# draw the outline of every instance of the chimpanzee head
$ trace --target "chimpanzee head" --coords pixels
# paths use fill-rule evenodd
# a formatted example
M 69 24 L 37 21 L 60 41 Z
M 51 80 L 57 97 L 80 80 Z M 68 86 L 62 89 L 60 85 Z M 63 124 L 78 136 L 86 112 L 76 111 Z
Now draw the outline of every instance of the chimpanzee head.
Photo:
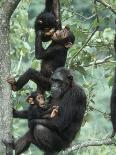
M 51 38 L 53 34 L 57 28 L 57 22 L 55 16 L 50 12 L 43 12 L 36 18 L 35 25 L 35 31 L 37 34 L 37 31 L 41 30 L 43 33 L 42 37 L 42 41 L 46 41 L 44 42 L 51 40 Z
M 69 70 L 63 67 L 56 69 L 52 76 L 51 77 L 51 89 L 52 97 L 54 98 L 58 98 L 64 95 L 68 88 L 69 89 L 70 89 L 72 85 L 73 77 Z
M 43 94 L 39 93 L 41 92 L 35 91 L 31 93 L 28 97 L 26 101 L 30 104 L 32 105 L 35 104 L 39 106 L 40 108 L 44 108 L 45 106 L 45 100 Z
M 56 30 L 53 35 L 52 38 L 52 40 L 59 43 L 64 44 L 64 45 L 66 48 L 70 48 L 74 43 L 75 39 L 75 37 L 73 33 L 74 32 L 71 32 L 69 27 L 67 25 L 64 29 L 60 30 Z
M 57 22 L 55 17 L 52 13 L 48 12 L 44 12 L 46 13 L 42 12 L 36 19 L 35 24 L 35 29 L 36 31 L 41 30 L 45 32 L 49 31 L 50 29 L 54 29 L 55 30 L 57 26 Z

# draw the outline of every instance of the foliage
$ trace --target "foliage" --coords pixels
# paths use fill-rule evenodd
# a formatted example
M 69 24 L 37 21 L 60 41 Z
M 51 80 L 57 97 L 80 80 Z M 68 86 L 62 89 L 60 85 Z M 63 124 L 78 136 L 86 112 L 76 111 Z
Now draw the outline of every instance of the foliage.
M 115 61 L 111 58 L 97 65 L 97 61 L 103 59 L 108 56 L 113 55 L 114 24 L 114 14 L 108 9 L 99 3 L 97 3 L 97 7 L 99 19 L 99 23 L 97 21 L 95 15 L 95 6 L 92 1 L 88 1 L 84 0 L 81 1 L 77 0 L 62 0 L 61 3 L 61 7 L 62 19 L 63 25 L 69 25 L 73 31 L 76 37 L 76 41 L 73 47 L 69 50 L 68 55 L 66 66 L 74 70 L 75 80 L 79 83 L 85 88 L 88 98 L 88 106 L 87 110 L 81 131 L 80 135 L 76 138 L 74 143 L 78 143 L 79 141 L 88 139 L 93 138 L 101 138 L 111 133 L 112 129 L 110 121 L 108 115 L 105 115 L 105 113 L 110 113 L 110 106 L 109 108 L 112 80 L 113 72 L 115 64 Z M 34 39 L 35 39 L 33 26 L 36 15 L 44 8 L 44 1 L 28 0 L 22 0 L 19 5 L 12 17 L 10 25 L 11 51 L 11 58 L 12 62 L 11 69 L 11 74 L 19 77 L 27 68 L 32 67 L 38 69 L 40 68 L 40 62 L 34 58 Z M 36 89 L 36 85 L 32 82 L 29 82 L 22 90 L 15 93 L 13 91 L 12 96 L 13 102 L 15 107 L 19 109 L 26 108 L 28 105 L 24 103 L 28 94 L 32 91 Z M 108 154 L 115 155 L 116 149 L 112 146 L 104 146 L 100 147 L 92 147 L 79 150 L 73 154 L 86 155 L 110 155 Z M 24 121 L 20 121 L 14 120 L 14 124 L 15 136 L 16 138 L 24 134 L 26 129 L 27 125 Z M 99 24 L 99 28 L 92 37 L 90 41 L 86 44 L 84 48 L 80 49 L 94 30 L 98 24 Z M 37 154 L 39 150 L 32 146 L 30 150 L 23 155 Z M 113 6 L 116 4 L 114 0 L 106 1 Z

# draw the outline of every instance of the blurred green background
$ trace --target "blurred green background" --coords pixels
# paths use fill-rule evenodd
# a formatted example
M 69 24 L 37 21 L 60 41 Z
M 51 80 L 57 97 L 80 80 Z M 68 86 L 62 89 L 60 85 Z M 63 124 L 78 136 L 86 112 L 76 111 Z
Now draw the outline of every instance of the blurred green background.
M 78 145 L 78 142 L 82 142 L 91 139 L 99 139 L 104 138 L 112 133 L 112 127 L 109 116 L 110 112 L 110 97 L 111 93 L 113 72 L 114 72 L 115 61 L 113 61 L 113 53 L 114 51 L 113 44 L 115 29 L 114 21 L 115 17 L 113 13 L 108 9 L 99 3 L 97 3 L 97 7 L 99 20 L 99 31 L 96 32 L 92 38 L 89 43 L 88 42 L 82 50 L 80 49 L 94 30 L 98 24 L 95 15 L 95 6 L 92 0 L 91 1 L 81 0 L 60 0 L 61 6 L 62 24 L 70 26 L 75 35 L 76 39 L 74 46 L 69 50 L 68 55 L 66 66 L 74 71 L 75 81 L 80 84 L 85 88 L 86 93 L 88 97 L 88 105 L 87 110 L 80 133 L 77 136 L 73 143 Z M 32 67 L 39 70 L 40 66 L 40 61 L 36 60 L 34 56 L 34 42 L 35 38 L 34 29 L 34 22 L 36 17 L 44 8 L 44 0 L 22 0 L 16 10 L 12 17 L 10 25 L 11 27 L 10 31 L 11 45 L 11 75 L 18 77 L 23 73 L 30 67 Z M 17 92 L 12 92 L 12 98 L 14 106 L 16 109 L 20 110 L 27 107 L 28 105 L 25 100 L 27 96 L 31 91 L 36 89 L 36 85 L 32 82 L 27 83 L 23 89 Z M 104 146 L 92 147 L 94 146 L 82 149 L 80 149 L 70 153 L 70 155 L 74 154 L 83 155 L 116 155 L 116 146 Z M 13 128 L 13 134 L 16 139 L 23 135 L 28 129 L 27 121 L 16 119 L 14 119 Z M 39 149 L 32 145 L 29 150 L 21 155 L 41 155 L 42 153 Z M 110 4 L 116 9 L 116 0 L 106 0 Z M 96 64 L 99 60 L 103 62 L 99 64 Z M 50 42 L 45 44 L 46 48 Z M 107 56 L 108 60 L 104 61 Z

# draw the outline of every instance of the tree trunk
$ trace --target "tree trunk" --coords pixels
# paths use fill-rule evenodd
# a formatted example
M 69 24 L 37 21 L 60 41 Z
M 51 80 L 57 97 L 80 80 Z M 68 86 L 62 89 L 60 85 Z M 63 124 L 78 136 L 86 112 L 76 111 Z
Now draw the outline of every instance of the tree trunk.
M 11 93 L 10 87 L 8 83 L 7 84 L 7 79 L 9 75 L 10 69 L 10 53 L 9 34 L 9 28 L 10 18 L 13 12 L 17 6 L 20 1 L 21 0 L 2 0 L 0 8 L 0 106 L 1 104 L 0 109 L 0 155 L 12 155 L 12 150 L 10 147 L 6 147 L 3 142 L 5 138 L 8 142 L 10 142 L 12 138 L 12 106 L 10 97 Z M 2 3 L 3 2 L 5 3 Z

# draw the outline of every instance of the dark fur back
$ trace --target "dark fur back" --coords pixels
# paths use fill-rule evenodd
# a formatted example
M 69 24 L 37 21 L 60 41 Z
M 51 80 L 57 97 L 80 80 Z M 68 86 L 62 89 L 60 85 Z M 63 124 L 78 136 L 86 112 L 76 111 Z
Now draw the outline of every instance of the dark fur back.
M 67 92 L 64 95 L 61 101 L 60 106 L 63 108 L 60 108 L 65 110 L 61 111 L 61 118 L 63 119 L 58 122 L 64 122 L 63 126 L 66 126 L 69 122 L 68 128 L 64 129 L 62 133 L 61 131 L 61 136 L 65 139 L 67 144 L 71 143 L 75 137 L 77 132 L 80 130 L 83 119 L 85 113 L 86 107 L 86 96 L 85 92 L 81 86 L 73 84 L 72 88 L 69 88 Z M 68 116 L 69 114 L 69 118 Z M 66 119 L 67 118 L 69 119 Z
M 70 109 L 71 106 L 74 106 L 75 108 L 76 114 L 75 118 L 81 121 L 83 120 L 83 118 L 86 108 L 86 96 L 85 92 L 81 86 L 74 84 L 73 84 L 72 88 L 70 88 L 68 92 L 64 95 L 63 102 L 67 105 L 63 105 L 66 107 L 69 106 L 68 108 Z M 73 110 L 72 113 L 73 115 Z
M 116 68 L 115 66 L 114 77 L 114 81 L 112 90 L 111 101 L 111 119 L 113 127 L 114 134 L 116 131 Z M 115 61 L 116 59 L 116 33 L 115 35 L 114 43 L 115 57 Z

